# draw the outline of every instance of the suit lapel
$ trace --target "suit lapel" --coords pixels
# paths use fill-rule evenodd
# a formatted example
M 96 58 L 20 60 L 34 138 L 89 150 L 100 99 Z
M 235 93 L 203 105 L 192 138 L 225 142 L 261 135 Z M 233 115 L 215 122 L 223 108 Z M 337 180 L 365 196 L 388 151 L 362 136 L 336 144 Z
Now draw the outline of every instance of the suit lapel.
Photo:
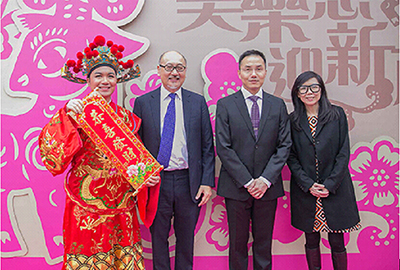
M 182 88 L 182 100 L 183 110 L 184 124 L 186 136 L 186 141 L 189 142 L 188 138 L 190 138 L 189 132 L 190 132 L 189 126 L 190 128 L 191 110 L 191 103 L 190 105 L 191 99 L 191 92 L 186 90 Z
M 248 110 L 241 90 L 234 94 L 235 100 L 234 98 L 237 107 L 243 118 L 245 123 L 248 128 L 254 139 L 256 139 L 255 137 L 253 128 Z
M 150 107 L 149 112 L 150 110 L 152 115 L 154 127 L 156 131 L 156 138 L 159 142 L 161 140 L 160 123 L 160 96 L 161 88 L 157 88 L 151 95 L 151 98 L 149 103 L 148 104 Z
M 324 126 L 324 124 L 322 124 L 318 121 L 316 128 L 315 138 L 316 137 L 317 137 L 320 132 Z
M 258 135 L 258 138 L 260 138 L 261 133 L 262 135 L 263 130 L 266 125 L 267 119 L 270 111 L 271 105 L 271 101 L 270 103 L 269 97 L 264 91 L 263 93 L 262 106 L 262 110 L 260 119 L 260 123 Z
M 306 113 L 304 113 L 300 118 L 300 125 L 307 137 L 312 143 L 313 141 L 313 137 L 312 139 L 311 131 L 307 117 Z

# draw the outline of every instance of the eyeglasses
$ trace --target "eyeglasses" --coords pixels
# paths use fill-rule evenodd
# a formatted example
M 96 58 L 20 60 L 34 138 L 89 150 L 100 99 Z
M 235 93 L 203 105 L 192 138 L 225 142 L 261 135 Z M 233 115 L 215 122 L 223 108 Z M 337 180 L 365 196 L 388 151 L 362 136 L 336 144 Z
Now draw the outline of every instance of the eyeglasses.
M 299 88 L 299 92 L 301 95 L 305 95 L 308 91 L 308 90 L 312 90 L 310 91 L 315 94 L 319 92 L 321 90 L 321 86 L 318 84 L 313 84 L 311 85 L 301 85 Z
M 172 64 L 164 65 L 159 64 L 160 67 L 164 68 L 166 72 L 173 72 L 174 68 L 177 72 L 182 72 L 187 68 L 184 65 L 180 64 L 179 64 L 175 66 L 171 65 Z

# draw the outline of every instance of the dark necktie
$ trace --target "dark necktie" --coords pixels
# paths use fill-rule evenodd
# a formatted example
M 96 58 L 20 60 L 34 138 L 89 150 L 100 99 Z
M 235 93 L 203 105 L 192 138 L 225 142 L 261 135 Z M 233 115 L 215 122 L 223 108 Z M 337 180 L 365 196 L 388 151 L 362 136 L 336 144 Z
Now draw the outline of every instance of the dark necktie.
M 254 132 L 254 134 L 257 140 L 258 134 L 259 124 L 260 120 L 259 105 L 258 107 L 257 100 L 260 98 L 257 96 L 250 96 L 249 98 L 253 103 L 252 107 L 251 108 L 251 120 Z
M 170 93 L 169 96 L 171 99 L 169 104 L 164 118 L 164 122 L 159 150 L 157 158 L 157 161 L 166 168 L 167 168 L 170 160 L 173 142 L 174 137 L 175 125 L 175 118 L 176 120 L 175 111 L 175 101 L 176 93 Z

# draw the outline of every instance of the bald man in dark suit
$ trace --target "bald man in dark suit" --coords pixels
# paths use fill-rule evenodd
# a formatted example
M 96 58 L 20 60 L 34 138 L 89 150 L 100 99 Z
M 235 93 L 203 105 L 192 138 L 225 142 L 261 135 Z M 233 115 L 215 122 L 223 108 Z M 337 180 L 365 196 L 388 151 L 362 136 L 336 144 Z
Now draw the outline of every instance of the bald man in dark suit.
M 176 239 L 175 269 L 193 269 L 193 259 L 194 233 L 201 206 L 207 203 L 212 194 L 211 189 L 215 184 L 215 156 L 213 142 L 213 136 L 208 109 L 204 97 L 181 87 L 185 79 L 186 73 L 186 60 L 183 55 L 175 51 L 168 51 L 161 55 L 157 69 L 163 85 L 155 90 L 135 99 L 134 113 L 142 119 L 142 123 L 138 133 L 147 149 L 151 152 L 165 168 L 161 173 L 161 182 L 159 202 L 155 219 L 150 229 L 152 237 L 153 259 L 153 269 L 165 270 L 170 269 L 170 264 L 168 240 L 172 216 L 174 220 L 174 227 Z

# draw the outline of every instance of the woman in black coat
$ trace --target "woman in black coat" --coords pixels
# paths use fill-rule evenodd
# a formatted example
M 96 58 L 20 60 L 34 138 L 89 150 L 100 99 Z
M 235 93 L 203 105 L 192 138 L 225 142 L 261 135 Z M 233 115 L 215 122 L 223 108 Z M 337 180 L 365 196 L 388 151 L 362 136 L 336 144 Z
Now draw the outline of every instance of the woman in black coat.
M 314 72 L 308 71 L 299 75 L 296 79 L 291 92 L 294 109 L 290 116 L 293 142 L 290 155 L 287 162 L 291 171 L 291 220 L 294 227 L 305 232 L 306 242 L 305 248 L 309 269 L 321 269 L 320 242 L 320 232 L 328 232 L 328 238 L 331 249 L 332 258 L 334 269 L 347 269 L 347 257 L 343 234 L 361 228 L 359 216 L 353 186 L 348 167 L 350 154 L 347 118 L 342 108 L 331 104 L 327 97 L 325 85 L 321 77 Z

